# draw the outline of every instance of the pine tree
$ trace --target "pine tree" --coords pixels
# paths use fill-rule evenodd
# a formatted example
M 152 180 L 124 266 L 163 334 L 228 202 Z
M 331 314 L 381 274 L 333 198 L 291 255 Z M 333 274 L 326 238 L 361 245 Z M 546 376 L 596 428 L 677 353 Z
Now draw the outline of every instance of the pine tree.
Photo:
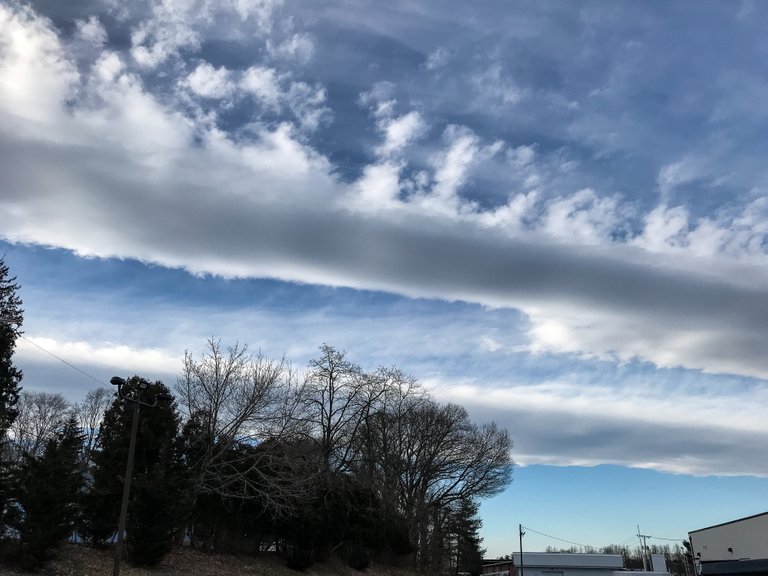
M 457 573 L 466 573 L 474 575 L 482 574 L 483 556 L 485 550 L 481 548 L 482 541 L 479 532 L 482 527 L 482 521 L 479 517 L 479 504 L 471 498 L 465 498 L 455 503 L 454 510 L 450 515 L 449 528 L 453 536 L 455 547 L 455 568 Z
M 47 441 L 42 455 L 26 455 L 17 475 L 18 501 L 23 510 L 20 528 L 20 541 L 23 555 L 28 564 L 38 564 L 50 557 L 51 552 L 73 532 L 78 511 L 78 502 L 83 483 L 83 477 L 80 464 L 83 436 L 76 419 L 73 415 L 57 436 Z
M 181 471 L 177 437 L 179 421 L 175 406 L 160 402 L 152 407 L 141 407 L 126 530 L 126 544 L 132 561 L 136 564 L 148 565 L 157 564 L 170 549 L 175 531 L 178 526 L 181 504 Z M 93 481 L 84 503 L 83 534 L 95 543 L 106 543 L 115 535 L 118 524 L 124 476 L 134 410 L 133 403 L 117 398 L 106 412 L 100 428 L 96 450 L 93 456 Z M 154 382 L 140 396 L 142 401 L 152 405 L 157 394 L 168 394 L 168 389 L 160 382 Z M 131 397 L 139 397 L 137 388 L 142 379 L 134 376 L 123 387 L 124 393 Z
M 13 364 L 12 359 L 18 337 L 22 334 L 23 310 L 21 306 L 22 302 L 17 293 L 19 286 L 16 282 L 16 278 L 9 275 L 9 268 L 0 257 L 0 454 L 4 454 L 8 430 L 18 415 L 17 406 L 22 372 Z M 4 536 L 9 517 L 13 511 L 7 507 L 10 489 L 9 463 L 0 455 L 0 537 Z
M 17 414 L 16 406 L 20 389 L 19 385 L 22 378 L 22 371 L 13 365 L 12 358 L 15 348 L 17 338 L 22 334 L 21 327 L 23 320 L 22 302 L 17 293 L 19 286 L 16 282 L 16 277 L 9 277 L 9 268 L 0 257 L 0 434 L 4 436 L 10 426 L 16 418 Z

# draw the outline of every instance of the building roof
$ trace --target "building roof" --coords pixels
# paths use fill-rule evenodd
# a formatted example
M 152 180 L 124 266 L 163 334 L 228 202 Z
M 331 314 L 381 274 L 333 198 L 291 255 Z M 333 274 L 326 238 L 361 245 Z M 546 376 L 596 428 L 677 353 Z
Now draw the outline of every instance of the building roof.
M 699 532 L 710 529 L 728 525 L 768 515 L 768 512 L 761 513 L 726 522 L 718 524 L 695 530 L 689 531 L 689 534 L 693 534 Z

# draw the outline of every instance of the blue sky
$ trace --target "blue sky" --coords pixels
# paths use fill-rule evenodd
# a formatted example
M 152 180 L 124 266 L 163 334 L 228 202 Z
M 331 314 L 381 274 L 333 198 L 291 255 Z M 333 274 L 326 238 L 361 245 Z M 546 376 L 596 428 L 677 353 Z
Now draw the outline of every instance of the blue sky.
M 23 286 L 25 334 L 17 353 L 26 389 L 58 391 L 75 400 L 98 383 L 49 356 L 43 348 L 101 380 L 136 373 L 174 383 L 185 350 L 200 351 L 210 336 L 289 360 L 300 371 L 324 341 L 344 350 L 365 369 L 394 364 L 421 380 L 439 400 L 462 402 L 478 420 L 494 419 L 511 431 L 517 468 L 512 486 L 482 508 L 489 555 L 513 551 L 517 524 L 593 546 L 624 542 L 635 532 L 682 539 L 688 531 L 767 509 L 768 315 L 768 169 L 765 164 L 768 90 L 766 9 L 760 2 L 713 1 L 693 7 L 684 2 L 393 2 L 268 0 L 0 1 L 0 250 Z M 525 537 L 532 550 L 559 543 L 531 532 Z

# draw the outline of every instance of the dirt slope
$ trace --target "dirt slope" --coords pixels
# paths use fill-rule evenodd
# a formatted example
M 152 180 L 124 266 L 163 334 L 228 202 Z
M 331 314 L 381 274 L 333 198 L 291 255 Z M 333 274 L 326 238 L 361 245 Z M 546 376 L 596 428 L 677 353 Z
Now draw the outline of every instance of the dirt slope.
M 126 562 L 121 567 L 121 576 L 168 576 L 172 575 L 207 576 L 352 576 L 417 576 L 416 572 L 393 567 L 373 565 L 364 572 L 357 571 L 336 560 L 323 564 L 317 564 L 303 573 L 286 568 L 282 560 L 269 556 L 257 558 L 206 554 L 188 549 L 175 549 L 158 567 L 151 570 L 131 567 Z M 99 550 L 83 545 L 69 545 L 60 551 L 57 559 L 35 573 L 46 576 L 111 576 L 113 564 L 111 552 L 107 550 Z M 5 566 L 0 566 L 0 576 L 29 576 L 29 573 L 13 570 Z

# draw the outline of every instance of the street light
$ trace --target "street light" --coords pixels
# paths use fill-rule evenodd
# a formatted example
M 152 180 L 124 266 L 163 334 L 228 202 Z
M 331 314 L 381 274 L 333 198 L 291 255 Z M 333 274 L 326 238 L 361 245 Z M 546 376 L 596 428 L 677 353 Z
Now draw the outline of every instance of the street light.
M 111 378 L 110 383 L 118 387 L 118 396 L 125 401 L 133 404 L 134 408 L 128 455 L 123 483 L 123 490 L 122 501 L 114 559 L 113 576 L 119 576 L 128 505 L 131 481 L 132 477 L 139 418 L 140 406 L 153 407 L 157 406 L 159 401 L 169 401 L 174 398 L 169 394 L 164 393 L 156 394 L 152 403 L 141 401 L 141 395 L 151 385 L 148 381 L 142 378 L 137 383 L 138 394 L 131 395 L 124 393 L 123 388 L 127 383 L 123 378 L 115 376 Z

